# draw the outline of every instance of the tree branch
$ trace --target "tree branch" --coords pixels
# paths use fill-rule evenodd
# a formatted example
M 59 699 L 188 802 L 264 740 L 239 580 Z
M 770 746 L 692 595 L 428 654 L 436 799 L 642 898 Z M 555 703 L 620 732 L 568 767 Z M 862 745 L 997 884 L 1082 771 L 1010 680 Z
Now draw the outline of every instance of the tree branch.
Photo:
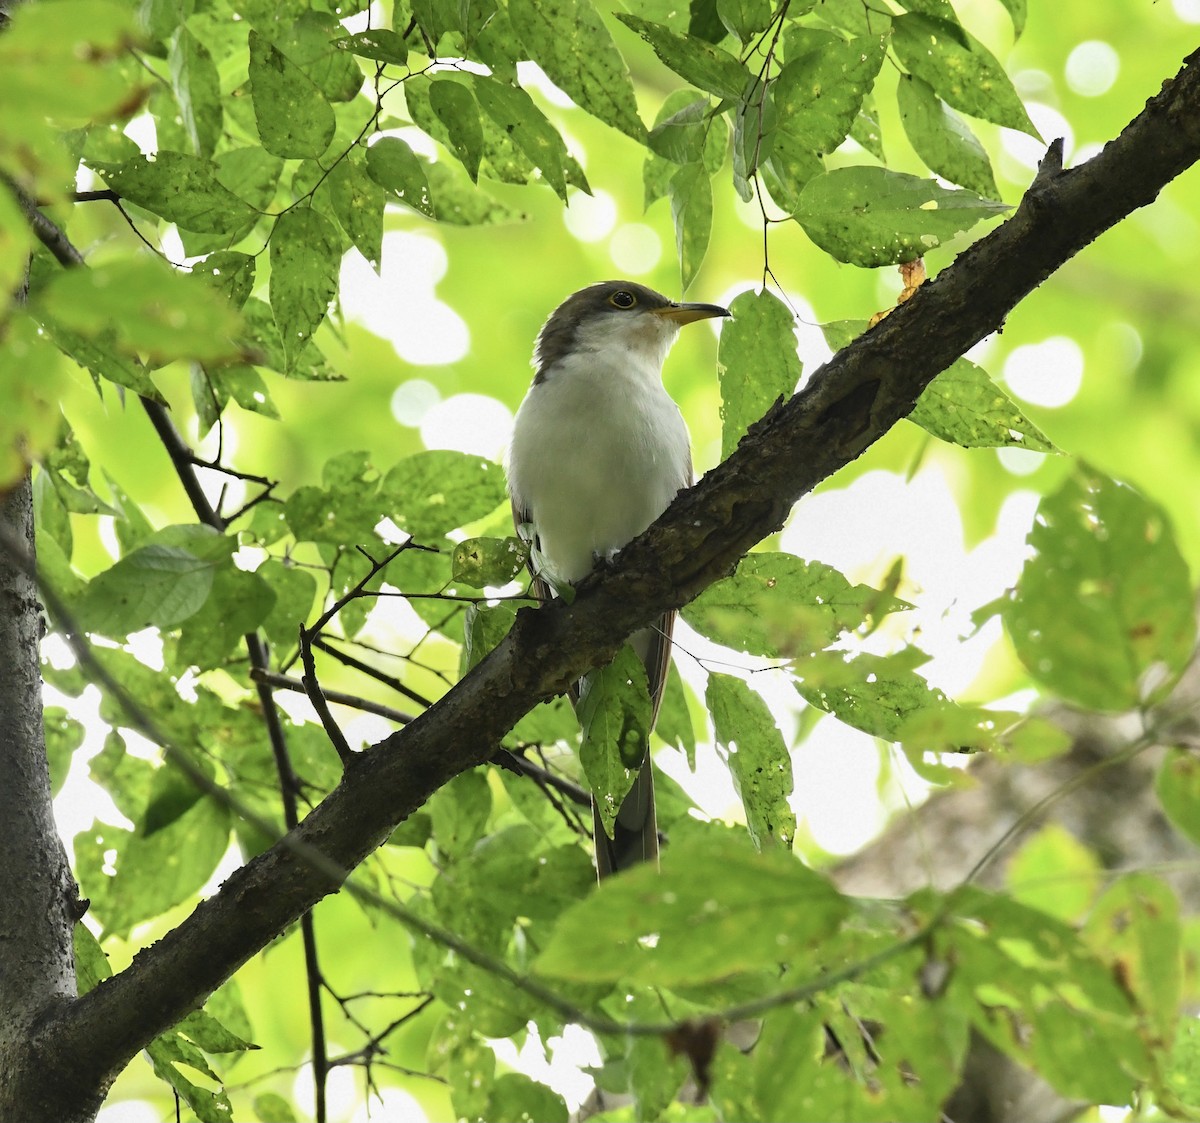
M 46 1029 L 46 1076 L 68 1067 L 103 1086 L 145 1042 L 200 1004 L 214 988 L 339 883 L 326 873 L 315 872 L 290 842 L 315 848 L 347 872 L 384 841 L 390 831 L 450 778 L 489 759 L 500 739 L 524 713 L 615 653 L 625 637 L 669 608 L 680 607 L 732 568 L 750 546 L 781 527 L 794 501 L 861 453 L 909 411 L 928 382 L 975 343 L 997 329 L 1015 305 L 1073 255 L 1134 210 L 1151 202 L 1163 186 L 1200 158 L 1200 51 L 1096 158 L 1070 171 L 1041 174 L 1010 220 L 966 251 L 935 280 L 822 368 L 805 390 L 758 422 L 726 462 L 678 497 L 664 517 L 581 587 L 574 601 L 521 612 L 511 633 L 475 670 L 414 721 L 353 761 L 336 789 L 285 839 L 242 868 L 174 930 L 137 955 L 132 965 L 62 1011 Z

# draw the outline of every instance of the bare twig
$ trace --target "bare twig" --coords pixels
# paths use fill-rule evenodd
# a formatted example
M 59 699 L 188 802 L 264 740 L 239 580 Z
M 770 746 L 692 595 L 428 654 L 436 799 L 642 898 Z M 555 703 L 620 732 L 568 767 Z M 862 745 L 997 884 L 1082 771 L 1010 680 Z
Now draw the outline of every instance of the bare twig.
M 416 719 L 414 715 L 356 695 L 322 688 L 324 696 L 328 702 L 345 706 L 382 717 L 402 725 Z M 303 680 L 275 672 L 251 669 L 251 679 L 265 682 L 275 688 L 302 693 L 307 693 Z
M 312 632 L 302 626 L 299 630 L 299 644 L 304 671 L 303 682 L 304 690 L 318 717 L 327 736 L 345 767 L 354 755 L 344 735 L 332 715 L 317 678 L 311 643 Z

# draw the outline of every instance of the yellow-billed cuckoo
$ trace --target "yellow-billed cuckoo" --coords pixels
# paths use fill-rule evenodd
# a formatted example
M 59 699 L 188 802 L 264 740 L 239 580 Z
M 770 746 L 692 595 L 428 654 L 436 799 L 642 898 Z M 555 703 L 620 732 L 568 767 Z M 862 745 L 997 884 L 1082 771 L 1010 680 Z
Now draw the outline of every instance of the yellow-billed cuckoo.
M 530 544 L 534 592 L 542 601 L 553 595 L 555 586 L 572 585 L 646 529 L 693 479 L 689 435 L 678 407 L 664 389 L 661 374 L 666 355 L 682 324 L 731 314 L 716 304 L 677 303 L 642 285 L 626 281 L 606 281 L 574 293 L 553 312 L 538 335 L 534 355 L 535 378 L 517 414 L 506 466 L 517 532 Z M 597 868 L 601 877 L 640 861 L 657 859 L 658 845 L 651 771 L 648 756 L 617 814 L 613 838 L 609 839 L 593 807 Z M 674 612 L 630 640 L 647 669 L 653 727 L 667 677 Z

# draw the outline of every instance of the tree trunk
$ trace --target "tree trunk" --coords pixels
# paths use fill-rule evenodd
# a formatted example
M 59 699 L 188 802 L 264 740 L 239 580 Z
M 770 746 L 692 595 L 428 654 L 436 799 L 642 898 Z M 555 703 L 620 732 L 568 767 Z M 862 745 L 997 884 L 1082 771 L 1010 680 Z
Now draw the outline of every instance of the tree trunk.
M 56 1083 L 42 1069 L 36 1044 L 40 1025 L 76 993 L 72 938 L 78 894 L 54 823 L 43 729 L 39 653 L 41 610 L 32 578 L 4 551 L 0 551 L 0 843 L 4 854 L 0 864 L 0 1119 L 65 1123 L 91 1119 L 93 1113 L 64 1117 L 59 1103 L 48 1102 L 41 1091 Z M 32 489 L 28 475 L 0 500 L 0 531 L 33 554 Z

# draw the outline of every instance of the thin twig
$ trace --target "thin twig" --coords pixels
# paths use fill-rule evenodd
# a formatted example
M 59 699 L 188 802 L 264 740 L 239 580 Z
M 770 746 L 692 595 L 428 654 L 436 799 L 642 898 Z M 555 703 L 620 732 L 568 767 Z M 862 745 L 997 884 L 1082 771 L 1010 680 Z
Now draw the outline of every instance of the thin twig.
M 344 766 L 349 763 L 354 754 L 340 728 L 333 717 L 318 680 L 312 650 L 312 632 L 302 626 L 299 629 L 299 643 L 302 662 L 304 669 L 303 684 L 305 692 L 320 720 L 323 728 Z
M 415 716 L 380 703 L 349 693 L 321 688 L 325 698 L 329 702 L 345 706 L 382 717 L 402 725 L 415 720 Z M 252 669 L 250 673 L 253 680 L 266 682 L 274 688 L 303 693 L 307 692 L 302 679 L 275 672 Z
M 314 635 L 313 646 L 336 659 L 344 665 L 363 673 L 425 708 L 432 706 L 433 702 L 407 686 L 397 678 L 382 671 L 331 645 L 328 639 Z

